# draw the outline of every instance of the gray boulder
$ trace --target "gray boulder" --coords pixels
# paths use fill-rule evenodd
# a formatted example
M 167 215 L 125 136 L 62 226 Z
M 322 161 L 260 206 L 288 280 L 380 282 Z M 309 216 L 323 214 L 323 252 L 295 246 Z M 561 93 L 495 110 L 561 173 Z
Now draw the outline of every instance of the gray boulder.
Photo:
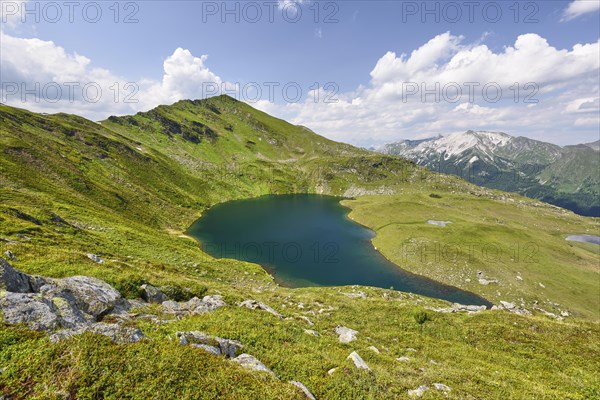
M 150 303 L 162 303 L 170 299 L 159 289 L 151 285 L 145 284 L 140 287 L 140 293 L 143 300 Z
M 4 290 L 15 293 L 31 293 L 35 292 L 39 283 L 38 280 L 13 268 L 4 258 L 0 258 L 0 290 Z
M 231 360 L 238 363 L 243 367 L 250 370 L 257 371 L 266 372 L 275 377 L 275 374 L 255 357 L 251 355 L 247 354 L 242 354 Z
M 25 324 L 29 329 L 36 330 L 53 330 L 61 327 L 61 321 L 51 300 L 44 298 L 40 294 L 24 293 L 15 293 L 2 291 L 0 294 L 0 310 L 2 311 L 5 323 L 12 324 Z
M 200 300 L 199 298 L 195 297 L 186 302 L 188 310 L 192 315 L 197 314 L 201 314 L 215 310 L 226 305 L 226 304 L 222 299 L 221 295 L 214 295 L 212 296 L 205 296 Z
M 336 334 L 340 335 L 339 336 L 339 341 L 342 343 L 348 343 L 352 341 L 356 340 L 356 336 L 359 332 L 343 326 L 337 326 L 335 330 Z
M 176 332 L 176 335 L 179 339 L 180 343 L 186 345 L 188 344 L 196 347 L 200 347 L 210 352 L 217 353 L 213 352 L 211 348 L 218 350 L 218 355 L 221 355 L 227 358 L 235 358 L 240 349 L 244 347 L 239 341 L 212 336 L 200 331 L 190 331 L 188 332 Z M 195 345 L 203 345 L 201 346 L 194 346 Z
M 356 368 L 370 370 L 369 366 L 365 363 L 363 359 L 360 357 L 356 351 L 353 351 L 347 358 L 352 360 Z
M 54 312 L 59 319 L 61 328 L 75 328 L 85 324 L 95 322 L 94 317 L 81 311 L 81 310 L 75 307 L 73 302 L 61 297 L 55 297 L 51 299 L 54 308 Z
M 77 308 L 86 313 L 91 315 L 97 320 L 112 311 L 116 306 L 125 304 L 124 300 L 118 291 L 104 281 L 92 277 L 80 276 L 75 276 L 67 278 L 51 280 L 52 282 L 40 288 L 40 292 L 48 297 L 62 297 L 74 303 Z
M 186 302 L 177 302 L 169 300 L 162 302 L 163 312 L 169 314 L 173 314 L 177 316 L 186 315 L 193 315 L 202 314 L 213 311 L 221 307 L 226 306 L 226 304 L 220 295 L 215 295 L 211 296 L 206 296 L 202 299 L 195 297 Z
M 16 261 L 16 257 L 12 251 L 8 250 L 7 249 L 4 253 L 4 254 L 8 259 L 12 261 Z

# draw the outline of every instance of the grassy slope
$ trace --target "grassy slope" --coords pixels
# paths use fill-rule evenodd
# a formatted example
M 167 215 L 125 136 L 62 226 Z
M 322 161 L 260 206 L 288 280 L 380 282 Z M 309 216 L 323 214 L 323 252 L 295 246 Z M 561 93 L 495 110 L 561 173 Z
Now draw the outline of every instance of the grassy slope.
M 374 245 L 389 259 L 403 268 L 470 291 L 479 293 L 497 305 L 500 300 L 513 301 L 530 309 L 536 305 L 556 314 L 566 310 L 577 315 L 597 320 L 600 316 L 600 299 L 598 295 L 598 245 L 564 241 L 565 237 L 576 232 L 599 235 L 598 221 L 568 213 L 561 214 L 552 209 L 532 207 L 510 198 L 502 201 L 482 197 L 474 199 L 463 193 L 452 193 L 442 190 L 435 190 L 442 198 L 431 198 L 428 193 L 411 187 L 398 196 L 369 196 L 342 202 L 353 209 L 350 217 L 376 231 L 377 235 L 373 240 Z M 499 280 L 498 284 L 480 285 L 477 272 L 483 272 L 486 278 Z M 426 224 L 429 219 L 453 222 L 444 228 Z
M 439 301 L 368 288 L 369 299 L 350 299 L 332 288 L 290 290 L 276 286 L 260 266 L 229 260 L 212 260 L 180 233 L 206 208 L 218 202 L 270 193 L 315 192 L 341 194 L 351 187 L 369 190 L 387 188 L 401 194 L 361 198 L 347 204 L 354 209 L 353 218 L 377 230 L 376 245 L 393 260 L 393 250 L 406 239 L 406 233 L 390 234 L 407 220 L 417 222 L 409 232 L 431 241 L 444 232 L 463 240 L 473 229 L 502 244 L 515 232 L 551 253 L 542 256 L 553 272 L 565 264 L 574 266 L 574 273 L 561 275 L 540 272 L 541 264 L 514 266 L 487 261 L 475 262 L 467 268 L 447 262 L 425 270 L 414 260 L 399 265 L 497 299 L 490 288 L 469 284 L 455 276 L 480 269 L 501 281 L 502 300 L 549 298 L 560 306 L 597 320 L 593 281 L 598 282 L 597 256 L 593 247 L 563 242 L 559 234 L 597 230 L 599 224 L 520 197 L 476 188 L 455 178 L 436 176 L 400 159 L 373 154 L 320 137 L 226 97 L 197 102 L 185 101 L 132 117 L 112 118 L 99 125 L 71 115 L 43 116 L 0 105 L 1 147 L 0 236 L 20 242 L 16 245 L 1 244 L 18 255 L 14 266 L 27 272 L 55 276 L 86 274 L 105 279 L 130 296 L 141 281 L 189 287 L 198 292 L 222 293 L 230 304 L 248 298 L 261 299 L 285 314 L 303 313 L 313 319 L 322 337 L 315 338 L 302 333 L 307 323 L 297 319 L 279 321 L 266 314 L 229 307 L 216 313 L 157 327 L 141 325 L 145 333 L 158 340 L 122 348 L 90 335 L 53 346 L 37 334 L 5 326 L 0 328 L 0 366 L 8 369 L 0 375 L 0 389 L 19 398 L 65 393 L 82 397 L 187 398 L 225 396 L 244 398 L 285 398 L 299 395 L 288 385 L 243 372 L 201 352 L 172 346 L 165 337 L 180 329 L 201 329 L 221 336 L 239 339 L 283 380 L 301 380 L 322 398 L 362 398 L 403 397 L 407 389 L 435 382 L 448 383 L 455 398 L 521 398 L 525 397 L 582 398 L 596 392 L 599 348 L 597 323 L 575 318 L 560 323 L 543 317 L 520 317 L 502 312 L 491 312 L 474 316 L 437 314 L 420 330 L 412 314 L 426 306 L 441 306 Z M 360 331 L 359 341 L 350 346 L 337 343 L 333 328 L 342 323 Z M 345 357 L 356 348 L 374 370 L 373 374 L 354 371 Z M 450 219 L 456 223 L 444 230 L 418 225 L 427 219 Z M 419 350 L 409 364 L 395 361 L 408 346 Z M 100 253 L 107 262 L 97 265 L 85 257 L 86 252 Z M 516 270 L 523 275 L 523 285 L 506 285 Z M 225 393 L 227 380 L 235 380 L 237 393 Z M 545 283 L 549 295 L 538 293 L 534 281 Z M 489 229 L 483 224 L 493 217 L 504 222 Z M 372 344 L 384 351 L 379 356 L 365 349 Z M 337 365 L 343 367 L 330 377 L 325 371 Z M 528 227 L 525 218 L 533 220 L 541 229 Z M 430 192 L 440 192 L 442 199 L 427 198 Z M 316 311 L 327 306 L 335 308 L 330 314 Z M 310 310 L 296 308 L 298 301 L 310 306 Z M 582 291 L 576 296 L 564 287 Z M 475 208 L 484 216 L 477 221 Z M 155 382 L 171 382 L 158 388 Z M 134 388 L 125 382 L 140 382 Z M 212 388 L 199 393 L 197 387 Z M 544 236 L 534 234 L 543 228 Z

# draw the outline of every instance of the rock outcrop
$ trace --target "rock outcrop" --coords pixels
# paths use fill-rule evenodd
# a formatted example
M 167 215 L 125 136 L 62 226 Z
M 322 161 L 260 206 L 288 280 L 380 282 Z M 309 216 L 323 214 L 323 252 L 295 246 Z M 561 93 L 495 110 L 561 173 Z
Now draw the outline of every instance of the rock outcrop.
M 5 260 L 0 257 L 0 308 L 5 322 L 9 324 L 24 324 L 32 330 L 52 332 L 56 330 L 64 329 L 51 334 L 51 342 L 89 331 L 107 336 L 116 342 L 133 342 L 141 340 L 144 336 L 138 329 L 121 327 L 120 325 L 101 322 L 102 318 L 110 313 L 121 313 L 130 308 L 127 300 L 123 298 L 117 290 L 103 281 L 92 277 L 78 276 L 60 279 L 55 279 L 29 275 L 16 270 Z

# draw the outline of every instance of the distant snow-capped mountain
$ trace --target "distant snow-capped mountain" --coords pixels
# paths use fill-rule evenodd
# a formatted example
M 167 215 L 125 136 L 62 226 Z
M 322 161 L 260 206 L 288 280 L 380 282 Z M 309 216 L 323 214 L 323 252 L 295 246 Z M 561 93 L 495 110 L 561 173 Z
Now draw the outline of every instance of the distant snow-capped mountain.
M 570 209 L 584 215 L 600 216 L 600 141 L 583 145 L 561 147 L 553 144 L 522 137 L 516 137 L 500 132 L 470 131 L 418 140 L 406 140 L 381 146 L 377 151 L 386 154 L 398 155 L 412 160 L 417 164 L 438 172 L 454 174 L 481 186 L 516 192 Z

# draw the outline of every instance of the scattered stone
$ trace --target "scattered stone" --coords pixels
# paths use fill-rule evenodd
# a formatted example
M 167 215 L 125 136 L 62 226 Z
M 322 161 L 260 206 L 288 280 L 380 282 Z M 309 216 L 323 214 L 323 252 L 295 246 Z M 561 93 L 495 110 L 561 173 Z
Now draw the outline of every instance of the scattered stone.
M 378 350 L 375 346 L 371 346 L 367 349 L 369 349 L 374 352 L 378 354 L 380 354 L 379 348 Z
M 342 343 L 348 343 L 352 341 L 356 340 L 356 336 L 359 332 L 343 326 L 337 326 L 335 329 L 336 334 L 340 335 L 339 336 L 339 341 Z
M 18 242 L 5 238 L 0 238 L 0 242 L 6 243 L 9 244 L 18 244 Z M 18 234 L 17 236 L 19 236 Z
M 113 342 L 120 343 L 132 343 L 137 342 L 145 338 L 142 332 L 138 328 L 123 327 L 117 324 L 109 324 L 101 322 L 88 324 L 74 329 L 67 329 L 56 332 L 50 336 L 50 342 L 54 343 L 55 342 L 88 332 L 94 333 L 109 337 Z
M 504 301 L 500 301 L 500 305 L 496 305 L 492 307 L 492 310 L 506 310 L 513 313 L 521 315 L 532 315 L 531 311 L 528 310 L 524 308 L 518 306 L 512 303 Z
M 319 333 L 317 331 L 309 329 L 304 329 L 304 333 L 317 337 L 319 336 Z
M 4 252 L 4 254 L 8 259 L 12 261 L 16 261 L 17 260 L 16 257 L 12 251 L 8 250 Z
M 202 314 L 213 311 L 221 307 L 226 306 L 226 304 L 220 295 L 214 295 L 212 296 L 205 296 L 201 299 L 195 297 L 185 302 L 177 302 L 170 300 L 162 302 L 163 313 L 170 314 L 177 316 L 192 315 Z
M 100 264 L 104 263 L 104 260 L 99 256 L 95 254 L 89 253 L 87 253 L 86 256 L 91 260 L 95 262 Z
M 417 388 L 418 389 L 408 390 L 408 395 L 412 397 L 422 397 L 425 392 L 425 391 L 429 390 L 429 387 L 424 385 L 422 385 Z
M 500 304 L 506 309 L 510 310 L 515 308 L 516 307 L 515 304 L 508 302 L 504 301 L 500 301 Z
M 540 282 L 539 285 L 541 288 L 545 288 L 545 285 L 544 284 Z
M 434 383 L 433 385 L 437 390 L 447 392 L 451 391 L 451 388 L 448 386 L 444 384 L 438 383 Z
M 356 351 L 353 351 L 347 358 L 352 360 L 353 361 L 356 368 L 370 370 L 368 366 L 364 361 L 358 354 Z
M 523 278 L 520 276 L 516 276 L 516 279 L 522 281 L 523 281 Z
M 407 348 L 404 350 L 412 352 L 417 352 L 417 350 L 413 348 Z
M 556 313 L 549 312 L 538 306 L 534 306 L 533 308 L 541 312 L 545 315 L 549 317 L 553 318 L 560 321 L 561 320 L 563 320 L 563 317 L 555 314 Z
M 299 317 L 299 318 L 304 320 L 305 321 L 306 321 L 309 326 L 314 326 L 314 324 L 307 316 L 303 316 L 301 315 L 297 317 Z
M 331 375 L 337 371 L 338 367 L 334 367 L 327 371 L 328 375 Z
M 367 294 L 361 291 L 360 292 L 344 293 L 344 295 L 350 298 L 359 298 L 363 299 L 367 298 Z
M 319 315 L 320 314 L 327 313 L 331 311 L 333 311 L 336 309 L 333 307 L 329 306 L 326 308 L 322 308 L 318 310 Z M 330 314 L 325 314 L 328 315 Z
M 308 399 L 312 400 L 316 400 L 315 396 L 312 393 L 303 383 L 296 381 L 290 381 L 289 383 L 299 388 L 305 395 Z
M 151 285 L 145 284 L 140 286 L 140 294 L 143 300 L 152 303 L 162 303 L 170 299 L 159 289 Z
M 444 221 L 428 220 L 427 223 L 428 224 L 443 227 L 447 227 L 445 226 L 453 222 L 449 221 Z
M 478 280 L 479 284 L 483 285 L 498 284 L 498 280 L 494 279 L 490 280 L 483 278 L 479 278 Z
M 405 356 L 400 357 L 396 358 L 397 361 L 406 362 L 410 361 L 410 358 Z
M 275 377 L 275 374 L 255 357 L 251 355 L 244 353 L 231 360 L 238 363 L 243 367 L 250 370 L 257 371 L 266 372 Z
M 486 306 L 482 305 L 483 306 L 471 305 L 464 305 L 457 303 L 453 303 L 452 307 L 440 309 L 436 309 L 430 308 L 434 311 L 444 313 L 451 313 L 464 311 L 469 313 L 469 314 L 481 312 L 486 310 Z
M 270 313 L 279 318 L 283 318 L 283 315 L 279 313 L 269 306 L 261 302 L 254 300 L 248 299 L 250 300 L 246 300 L 239 304 L 240 307 L 244 307 L 255 310 L 259 309 Z
M 430 364 L 437 365 L 438 365 L 438 362 L 432 359 L 431 361 L 430 359 Z
M 560 313 L 562 317 L 569 317 L 570 315 L 571 314 L 567 311 L 561 311 Z

